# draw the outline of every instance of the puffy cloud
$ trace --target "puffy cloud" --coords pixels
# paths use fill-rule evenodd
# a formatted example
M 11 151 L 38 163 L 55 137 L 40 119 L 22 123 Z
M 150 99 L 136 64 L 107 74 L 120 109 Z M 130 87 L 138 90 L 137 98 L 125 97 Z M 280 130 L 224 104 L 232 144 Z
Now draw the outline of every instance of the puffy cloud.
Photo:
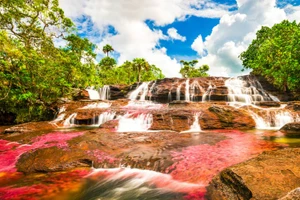
M 211 67 L 209 73 L 216 76 L 221 75 L 231 76 L 244 74 L 250 71 L 241 72 L 242 64 L 238 56 L 244 51 L 245 51 L 251 42 L 256 36 L 256 32 L 263 26 L 272 26 L 276 23 L 278 23 L 285 19 L 290 19 L 298 17 L 298 8 L 289 5 L 289 14 L 285 11 L 288 8 L 283 9 L 276 7 L 276 0 L 263 0 L 259 1 L 247 0 L 237 0 L 238 9 L 234 12 L 224 15 L 220 20 L 219 24 L 213 28 L 212 33 L 205 38 L 204 45 L 201 44 L 199 37 L 195 39 L 192 48 L 197 51 L 200 56 L 202 52 L 207 51 L 207 55 L 199 59 L 199 64 L 207 64 Z
M 201 35 L 199 35 L 194 41 L 191 47 L 192 47 L 192 49 L 196 51 L 198 54 L 198 55 L 203 56 L 205 55 L 204 43 Z
M 186 37 L 182 36 L 179 34 L 178 35 L 177 29 L 173 28 L 169 28 L 167 32 L 169 37 L 173 40 L 173 39 L 175 40 L 179 40 L 183 42 L 186 40 Z
M 76 19 L 87 15 L 99 31 L 99 35 L 100 39 L 93 37 L 99 48 L 98 52 L 100 53 L 103 45 L 107 43 L 111 44 L 115 50 L 119 54 L 118 63 L 120 64 L 126 60 L 130 60 L 136 57 L 144 57 L 151 63 L 161 68 L 164 74 L 169 77 L 179 76 L 180 65 L 179 61 L 168 56 L 166 48 L 160 47 L 159 40 L 166 40 L 170 38 L 177 39 L 184 41 L 186 38 L 178 34 L 176 29 L 169 29 L 168 36 L 164 35 L 158 28 L 152 29 L 144 22 L 148 20 L 157 26 L 164 26 L 172 23 L 176 20 L 184 20 L 191 15 L 211 18 L 220 17 L 228 12 L 229 6 L 214 3 L 210 0 L 170 0 L 166 1 L 158 0 L 154 0 L 150 1 L 146 0 L 113 0 L 87 0 L 89 1 L 79 0 L 75 1 L 71 0 L 60 0 L 60 4 L 67 16 Z M 109 30 L 112 26 L 115 30 L 115 34 L 109 34 Z

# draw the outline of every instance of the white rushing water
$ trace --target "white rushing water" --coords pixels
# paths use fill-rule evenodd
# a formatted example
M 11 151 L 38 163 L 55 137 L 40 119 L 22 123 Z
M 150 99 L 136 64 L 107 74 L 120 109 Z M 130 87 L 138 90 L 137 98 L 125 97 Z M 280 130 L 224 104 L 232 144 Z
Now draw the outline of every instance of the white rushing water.
M 140 95 L 140 99 L 138 100 L 144 101 L 148 91 L 148 87 L 150 83 L 151 82 L 143 82 L 140 86 L 136 87 L 138 88 L 136 89 L 132 92 L 131 93 L 129 97 L 130 100 L 137 100 Z
M 108 121 L 113 120 L 116 115 L 116 113 L 114 112 L 104 112 L 99 115 L 95 116 L 91 119 L 90 124 L 84 124 L 84 125 L 76 123 L 76 121 L 75 119 L 77 115 L 77 113 L 75 113 L 71 114 L 67 119 L 66 118 L 63 124 L 63 128 L 68 128 L 82 126 L 98 127 L 102 124 Z
M 200 113 L 195 113 L 194 116 L 194 121 L 189 130 L 180 132 L 181 133 L 198 133 L 202 131 L 199 123 L 199 119 Z
M 190 101 L 190 92 L 189 89 L 190 91 L 189 81 L 191 80 L 187 79 L 185 83 L 185 101 Z
M 204 188 L 205 186 L 202 184 L 197 184 L 180 181 L 176 180 L 170 175 L 148 170 L 135 169 L 127 168 L 114 168 L 112 169 L 93 169 L 93 172 L 86 176 L 86 180 L 88 184 L 81 190 L 83 191 L 78 198 L 78 196 L 74 199 L 103 199 L 120 200 L 124 199 L 128 200 L 139 199 L 162 199 L 166 200 L 183 199 L 186 194 L 194 192 Z
M 253 102 L 262 101 L 268 101 L 279 100 L 275 97 L 271 98 L 263 89 L 261 85 L 256 79 L 250 80 L 244 80 L 240 77 L 236 77 L 238 78 L 232 78 L 228 79 L 225 81 L 225 85 L 228 89 L 228 100 L 229 102 L 238 103 L 242 103 L 248 105 L 255 103 Z
M 286 110 L 278 109 L 265 109 L 260 111 L 260 115 L 252 111 L 250 111 L 250 113 L 255 121 L 256 123 L 256 127 L 257 129 L 268 130 L 278 130 L 286 124 L 289 123 L 296 122 L 300 122 L 300 117 L 296 114 Z
M 110 97 L 110 87 L 108 85 L 104 85 L 103 87 L 98 89 L 98 90 L 93 88 L 93 87 L 88 88 L 85 90 L 87 90 L 89 94 L 89 98 L 92 100 L 108 100 Z
M 215 90 L 215 86 L 213 86 L 210 82 L 209 85 L 207 89 L 203 95 L 202 98 L 202 102 L 210 101 L 210 97 L 213 90 L 214 88 Z
M 136 116 L 132 115 L 134 114 L 127 113 L 123 116 L 121 116 L 117 119 L 119 119 L 119 124 L 117 128 L 117 132 L 140 132 L 147 131 L 151 126 L 153 121 L 153 117 L 152 114 L 139 114 Z

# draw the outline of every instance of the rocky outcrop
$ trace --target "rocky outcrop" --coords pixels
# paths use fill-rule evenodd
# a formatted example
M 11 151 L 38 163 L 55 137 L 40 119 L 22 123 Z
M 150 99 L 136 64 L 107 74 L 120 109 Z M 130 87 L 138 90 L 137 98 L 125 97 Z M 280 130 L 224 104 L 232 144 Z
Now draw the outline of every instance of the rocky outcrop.
M 291 191 L 285 196 L 279 199 L 280 200 L 293 200 L 300 199 L 300 187 L 297 188 Z
M 293 123 L 289 123 L 283 126 L 280 130 L 282 132 L 287 136 L 292 137 L 299 137 L 300 135 L 300 122 L 297 122 Z
M 8 128 L 4 130 L 4 133 L 22 133 L 36 131 L 42 131 L 49 130 L 57 128 L 58 127 L 53 124 L 48 122 L 28 122 L 30 123 L 26 123 L 18 125 L 13 126 Z
M 255 200 L 266 199 L 277 199 L 285 196 L 290 191 L 300 186 L 300 148 L 288 148 L 269 152 L 265 152 L 257 157 L 228 168 L 222 171 L 212 180 L 207 188 L 207 193 L 208 199 L 215 200 L 224 200 L 231 199 L 229 200 L 251 199 Z

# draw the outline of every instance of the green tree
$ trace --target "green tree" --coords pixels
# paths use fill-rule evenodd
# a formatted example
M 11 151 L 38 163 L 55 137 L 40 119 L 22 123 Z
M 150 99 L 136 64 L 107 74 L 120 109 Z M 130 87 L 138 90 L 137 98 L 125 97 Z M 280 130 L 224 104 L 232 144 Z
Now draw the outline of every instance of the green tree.
M 96 47 L 86 39 L 83 39 L 74 34 L 75 27 L 72 21 L 64 16 L 64 12 L 59 7 L 58 0 L 54 0 L 42 1 L 38 0 L 24 1 L 18 0 L 14 1 L 4 0 L 0 2 L 0 61 L 0 113 L 12 113 L 17 115 L 16 121 L 20 122 L 45 119 L 49 110 L 49 106 L 59 98 L 70 94 L 73 87 L 85 87 L 95 82 L 96 67 L 93 61 L 96 57 L 92 50 Z M 55 46 L 54 40 L 65 40 L 67 43 L 67 47 L 59 48 Z
M 183 66 L 180 71 L 180 74 L 185 78 L 200 77 L 204 77 L 208 76 L 207 71 L 209 70 L 209 66 L 207 65 L 202 65 L 201 67 L 197 68 L 195 68 L 195 66 L 198 62 L 197 60 L 187 61 L 181 60 L 180 62 Z
M 112 70 L 116 65 L 116 60 L 113 58 L 108 57 L 104 57 L 99 63 L 100 69 L 103 70 Z
M 133 70 L 137 72 L 137 81 L 140 82 L 141 80 L 141 75 L 142 71 L 148 71 L 150 70 L 150 66 L 148 62 L 143 58 L 135 58 L 132 63 Z
M 109 56 L 109 52 L 115 51 L 114 50 L 111 45 L 107 44 L 104 46 L 103 45 L 103 49 L 102 49 L 104 53 L 105 53 L 107 57 Z
M 280 23 L 275 25 L 271 28 L 263 26 L 256 34 L 256 39 L 254 39 L 246 51 L 239 55 L 245 69 L 252 69 L 252 74 L 261 75 L 271 82 L 283 91 L 300 91 L 300 25 L 295 22 L 290 22 L 285 20 Z

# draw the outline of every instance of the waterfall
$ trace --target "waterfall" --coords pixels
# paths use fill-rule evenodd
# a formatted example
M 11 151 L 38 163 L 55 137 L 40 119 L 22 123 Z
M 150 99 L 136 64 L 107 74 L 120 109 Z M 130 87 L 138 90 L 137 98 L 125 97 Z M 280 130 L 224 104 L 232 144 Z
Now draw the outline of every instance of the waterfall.
M 210 97 L 213 90 L 214 88 L 215 90 L 215 86 L 212 86 L 212 84 L 210 82 L 206 92 L 203 94 L 202 98 L 202 102 L 210 101 Z
M 269 109 L 259 110 L 259 114 L 252 111 L 250 111 L 250 113 L 252 116 L 256 123 L 256 127 L 257 129 L 274 130 L 278 130 L 287 123 L 298 122 L 300 121 L 300 117 L 298 115 L 286 110 L 274 109 L 273 110 Z
M 70 127 L 75 124 L 75 119 L 77 115 L 77 113 L 74 113 L 72 114 L 64 121 L 63 126 L 66 128 Z
M 178 100 L 179 102 L 181 95 L 181 90 L 180 92 L 182 84 L 179 84 L 177 88 L 176 89 L 176 100 Z
M 189 79 L 187 79 L 185 85 L 185 101 L 190 101 L 190 93 L 189 88 L 190 90 L 189 83 Z
M 85 89 L 88 91 L 89 97 L 91 100 L 99 100 L 100 98 L 99 92 L 93 89 Z
M 87 109 L 102 108 L 109 108 L 111 105 L 111 103 L 99 102 L 95 102 L 97 103 L 92 103 L 85 106 L 79 109 Z
M 94 120 L 92 125 L 90 126 L 95 126 L 99 127 L 100 125 L 105 123 L 106 122 L 114 119 L 116 113 L 114 112 L 103 112 L 105 113 L 101 113 L 97 118 L 93 118 L 93 120 Z
M 64 128 L 68 128 L 76 126 L 76 127 L 81 126 L 85 126 L 98 127 L 102 124 L 108 121 L 113 120 L 115 116 L 115 112 L 104 112 L 97 116 L 95 116 L 90 120 L 89 121 L 90 124 L 80 124 L 80 122 L 75 119 L 77 115 L 77 113 L 74 113 L 72 114 L 64 121 L 63 126 Z
M 180 132 L 181 133 L 198 133 L 202 131 L 199 123 L 199 119 L 200 113 L 195 113 L 194 116 L 194 121 L 189 130 Z
M 277 97 L 270 97 L 263 89 L 260 83 L 255 79 L 248 80 L 244 80 L 240 77 L 236 77 L 238 78 L 231 78 L 225 81 L 225 85 L 228 89 L 228 101 L 230 102 L 239 103 L 243 103 L 247 105 L 253 104 L 254 102 L 259 101 L 268 101 L 279 100 L 275 98 Z
M 99 88 L 99 95 L 101 100 L 108 100 L 110 97 L 110 87 L 107 85 L 105 85 L 101 88 Z
M 168 93 L 168 102 L 171 102 L 172 100 L 172 95 L 170 90 Z
M 151 101 L 153 93 L 154 87 L 155 89 L 156 81 L 154 81 L 154 82 L 150 88 L 149 93 L 148 97 L 149 95 L 149 100 Z
M 191 91 L 190 96 L 191 101 L 196 101 L 197 99 L 195 98 L 196 94 L 205 93 L 204 89 L 199 85 L 198 81 L 193 81 L 191 85 L 190 86 Z M 200 91 L 197 91 L 197 87 L 198 89 Z
M 132 116 L 132 114 L 127 113 L 123 116 L 120 116 L 119 119 L 119 124 L 117 128 L 117 132 L 140 132 L 147 131 L 151 126 L 153 121 L 153 117 L 152 114 L 140 114 L 136 117 Z
M 136 87 L 138 88 L 136 89 L 132 92 L 131 93 L 129 97 L 130 100 L 137 100 L 137 99 L 140 94 L 140 100 L 143 101 L 144 101 L 148 91 L 148 87 L 150 82 L 143 82 L 140 86 Z
M 99 90 L 96 90 L 92 87 L 85 89 L 87 90 L 89 94 L 89 98 L 92 100 L 108 100 L 110 97 L 110 87 L 107 85 L 102 86 L 104 87 L 97 89 Z

